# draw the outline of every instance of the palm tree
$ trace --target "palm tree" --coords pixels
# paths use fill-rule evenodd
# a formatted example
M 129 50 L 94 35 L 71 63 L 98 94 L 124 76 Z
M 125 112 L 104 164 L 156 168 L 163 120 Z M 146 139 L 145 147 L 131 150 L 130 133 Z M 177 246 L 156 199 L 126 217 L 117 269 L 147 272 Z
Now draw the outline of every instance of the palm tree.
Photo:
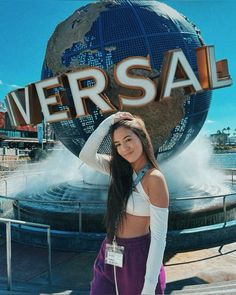
M 229 144 L 229 138 L 230 132 L 229 132 L 231 128 L 230 127 L 226 127 L 228 128 L 224 128 L 227 130 L 227 134 L 226 143 L 228 142 Z
M 222 134 L 224 133 L 219 130 L 217 130 L 217 131 L 216 139 L 217 145 L 221 145 L 222 143 Z

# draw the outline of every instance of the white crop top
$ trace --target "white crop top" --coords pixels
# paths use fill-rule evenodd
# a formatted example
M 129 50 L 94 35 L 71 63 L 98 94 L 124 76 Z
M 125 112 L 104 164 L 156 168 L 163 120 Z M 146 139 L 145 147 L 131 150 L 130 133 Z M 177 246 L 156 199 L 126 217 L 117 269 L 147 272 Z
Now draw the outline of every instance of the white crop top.
M 150 201 L 148 196 L 145 192 L 142 186 L 141 182 L 139 182 L 136 187 L 136 190 L 138 191 L 133 191 L 130 196 L 127 203 L 126 210 L 127 213 L 138 216 L 150 216 Z M 134 179 L 135 179 L 137 175 L 136 174 L 134 171 L 133 178 Z

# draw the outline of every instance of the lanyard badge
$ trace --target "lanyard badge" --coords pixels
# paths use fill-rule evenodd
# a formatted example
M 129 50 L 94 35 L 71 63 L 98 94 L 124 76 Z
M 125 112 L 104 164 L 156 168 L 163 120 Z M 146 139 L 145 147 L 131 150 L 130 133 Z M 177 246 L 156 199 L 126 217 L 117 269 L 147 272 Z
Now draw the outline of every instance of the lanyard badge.
M 114 240 L 112 244 L 106 244 L 105 255 L 105 263 L 108 264 L 115 266 L 117 266 L 121 268 L 123 267 L 123 262 L 124 246 L 119 246 Z

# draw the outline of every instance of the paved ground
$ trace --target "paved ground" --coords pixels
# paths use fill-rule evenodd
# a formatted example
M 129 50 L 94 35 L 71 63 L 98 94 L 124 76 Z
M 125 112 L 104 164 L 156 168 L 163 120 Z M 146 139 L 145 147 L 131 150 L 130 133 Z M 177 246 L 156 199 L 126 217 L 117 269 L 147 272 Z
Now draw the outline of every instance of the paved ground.
M 181 253 L 178 253 L 174 255 L 171 255 L 169 259 L 165 262 L 167 276 L 168 290 L 179 290 L 188 285 L 196 284 L 211 283 L 227 281 L 232 280 L 236 280 L 236 243 L 232 243 L 224 246 L 222 250 L 222 254 L 218 253 L 219 247 L 215 248 L 201 250 Z
M 232 243 L 224 246 L 222 250 L 223 255 L 218 252 L 218 248 L 214 248 L 196 251 L 166 255 L 165 267 L 167 276 L 167 294 L 174 290 L 180 290 L 187 285 L 226 281 L 231 280 L 236 280 L 236 243 Z M 85 291 L 85 295 L 89 289 L 89 284 L 92 275 L 91 271 L 96 252 L 86 253 L 77 253 L 71 252 L 53 251 L 52 256 L 52 273 L 53 285 L 59 286 L 62 291 L 70 289 Z M 47 284 L 47 249 L 35 248 L 15 243 L 12 244 L 13 278 L 13 283 L 16 281 L 32 283 Z M 5 241 L 0 238 L 0 278 L 6 277 L 6 260 Z

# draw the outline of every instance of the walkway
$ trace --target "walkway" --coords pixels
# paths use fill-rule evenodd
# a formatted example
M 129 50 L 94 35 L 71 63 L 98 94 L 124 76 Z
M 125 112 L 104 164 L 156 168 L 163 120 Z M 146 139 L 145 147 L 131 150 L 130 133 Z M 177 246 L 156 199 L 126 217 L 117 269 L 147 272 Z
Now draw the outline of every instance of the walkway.
M 79 253 L 71 252 L 53 251 L 52 256 L 52 273 L 53 287 L 48 287 L 47 282 L 47 250 L 40 248 L 33 248 L 28 246 L 15 243 L 12 244 L 13 277 L 13 287 L 14 293 L 6 292 L 6 262 L 5 243 L 3 239 L 0 239 L 0 295 L 5 294 L 15 294 L 19 295 L 28 294 L 62 294 L 85 295 L 89 293 L 89 284 L 92 274 L 91 272 L 96 253 Z M 223 255 L 218 253 L 219 248 L 215 248 L 169 255 L 166 258 L 167 287 L 166 294 L 175 294 L 174 290 L 180 290 L 189 285 L 204 284 L 236 280 L 236 243 L 232 243 L 224 246 L 222 250 Z M 236 294 L 236 283 L 234 293 L 229 292 L 221 294 Z

